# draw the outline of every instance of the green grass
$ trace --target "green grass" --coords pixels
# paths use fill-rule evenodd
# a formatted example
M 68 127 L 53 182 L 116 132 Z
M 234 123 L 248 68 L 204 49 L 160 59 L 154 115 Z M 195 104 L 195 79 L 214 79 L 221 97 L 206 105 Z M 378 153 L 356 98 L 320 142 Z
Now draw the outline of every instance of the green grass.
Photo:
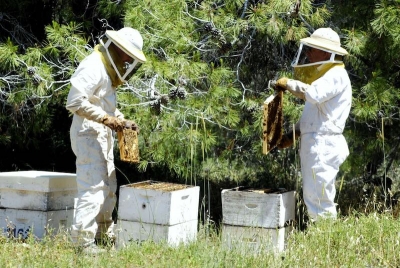
M 197 241 L 185 246 L 171 247 L 164 243 L 144 242 L 140 244 L 132 244 L 127 247 L 109 252 L 96 256 L 88 256 L 81 253 L 76 253 L 66 234 L 59 234 L 54 237 L 46 237 L 41 241 L 28 240 L 23 242 L 15 239 L 0 238 L 0 267 L 231 267 L 376 267 L 400 267 L 400 252 L 399 248 L 400 234 L 400 222 L 389 214 L 372 214 L 368 215 L 355 215 L 333 221 L 322 221 L 310 226 L 304 231 L 294 230 L 288 237 L 286 251 L 278 253 L 268 251 L 261 254 L 256 254 L 244 244 L 236 244 L 238 248 L 230 251 L 221 240 L 221 236 L 215 231 L 211 231 L 206 235 L 204 229 L 199 231 Z

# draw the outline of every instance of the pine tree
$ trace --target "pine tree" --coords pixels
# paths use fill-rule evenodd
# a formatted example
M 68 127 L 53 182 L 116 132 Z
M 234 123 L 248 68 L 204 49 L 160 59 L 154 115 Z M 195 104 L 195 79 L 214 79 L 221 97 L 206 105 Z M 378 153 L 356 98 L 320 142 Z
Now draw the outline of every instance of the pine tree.
M 292 70 L 290 64 L 298 47 L 298 40 L 309 35 L 317 28 L 330 26 L 340 34 L 343 44 L 350 53 L 345 62 L 353 85 L 353 107 L 345 132 L 351 152 L 339 176 L 349 187 L 355 180 L 364 179 L 371 172 L 378 177 L 388 173 L 395 174 L 399 148 L 398 106 L 399 70 L 398 53 L 400 42 L 398 1 L 299 1 L 291 0 L 279 1 L 239 0 L 227 1 L 196 0 L 146 1 L 56 1 L 45 7 L 41 5 L 32 6 L 30 1 L 2 1 L 0 48 L 0 143 L 5 152 L 12 152 L 12 148 L 26 147 L 28 152 L 35 147 L 44 149 L 43 144 L 62 154 L 69 150 L 68 126 L 70 118 L 64 107 L 69 86 L 68 80 L 81 60 L 92 51 L 93 46 L 107 29 L 118 29 L 124 25 L 137 28 L 144 36 L 144 52 L 148 60 L 131 80 L 117 91 L 120 108 L 127 117 L 136 121 L 141 128 L 140 141 L 141 162 L 137 168 L 146 176 L 160 179 L 164 177 L 190 183 L 206 180 L 222 185 L 253 184 L 261 187 L 280 186 L 293 188 L 299 171 L 296 149 L 274 150 L 267 156 L 261 154 L 262 103 L 274 91 L 268 87 L 268 80 L 291 75 Z M 302 103 L 287 94 L 284 101 L 285 131 L 289 131 L 301 114 Z M 30 24 L 28 13 L 35 17 L 36 25 Z M 13 10 L 22 10 L 16 18 L 12 16 Z M 127 166 L 132 171 L 137 166 Z
M 398 110 L 399 96 L 399 68 L 398 51 L 400 43 L 399 34 L 400 30 L 399 21 L 400 12 L 398 8 L 399 1 L 345 1 L 338 5 L 332 17 L 337 28 L 341 30 L 343 42 L 350 54 L 346 62 L 353 88 L 353 105 L 350 118 L 345 131 L 346 137 L 350 145 L 350 156 L 343 166 L 344 176 L 344 188 L 355 189 L 351 193 L 349 199 L 352 199 L 353 207 L 359 206 L 359 201 L 366 193 L 359 188 L 368 188 L 372 183 L 378 186 L 380 193 L 373 192 L 367 198 L 374 196 L 382 197 L 388 200 L 392 198 L 398 185 L 397 174 L 397 168 L 399 145 L 398 137 L 400 130 L 398 126 L 399 116 Z M 385 188 L 393 178 L 393 186 L 390 192 Z
M 294 1 L 174 1 L 126 1 L 125 24 L 140 30 L 144 37 L 144 48 L 148 61 L 119 95 L 119 100 L 125 102 L 122 106 L 141 127 L 142 151 L 140 169 L 144 171 L 150 166 L 164 166 L 186 181 L 206 178 L 215 182 L 227 181 L 235 184 L 250 181 L 254 183 L 271 185 L 282 179 L 292 177 L 293 171 L 281 165 L 287 161 L 281 152 L 275 151 L 266 157 L 261 154 L 261 136 L 262 102 L 274 91 L 268 88 L 268 81 L 291 71 L 290 63 L 298 47 L 298 40 L 326 22 L 330 12 L 325 4 L 313 6 L 312 1 L 303 1 L 298 7 Z M 291 97 L 286 98 L 287 129 L 299 116 L 301 107 Z M 158 103 L 154 97 L 168 95 L 170 101 L 166 104 Z M 288 180 L 292 185 L 295 180 Z
M 88 41 L 79 34 L 79 27 L 72 22 L 68 25 L 61 25 L 55 23 L 46 27 L 48 37 L 46 45 L 25 46 L 21 46 L 32 39 L 14 39 L 8 38 L 5 42 L 0 44 L 0 78 L 0 107 L 2 111 L 0 115 L 0 140 L 3 146 L 2 163 L 6 166 L 9 161 L 14 161 L 14 168 L 19 169 L 27 165 L 24 161 L 35 162 L 39 166 L 30 168 L 38 169 L 40 165 L 51 170 L 51 163 L 45 163 L 46 161 L 53 162 L 51 155 L 56 155 L 62 164 L 62 155 L 71 150 L 68 140 L 69 121 L 65 108 L 65 100 L 69 83 L 69 79 L 77 64 L 87 52 L 85 50 Z M 30 152 L 36 152 L 36 157 L 32 159 L 20 159 L 20 156 L 29 156 Z M 37 156 L 38 154 L 43 155 L 42 162 Z M 63 116 L 62 121 L 56 116 Z M 74 48 L 81 48 L 80 52 Z M 17 158 L 13 159 L 14 152 Z M 47 147 L 50 152 L 40 150 L 46 150 Z M 20 154 L 15 152 L 25 152 Z
M 123 26 L 120 18 L 122 5 L 117 1 L 111 3 L 105 0 L 73 1 L 1 1 L 0 24 L 0 89 L 0 139 L 1 148 L 0 170 L 21 169 L 25 168 L 74 172 L 74 157 L 71 150 L 69 138 L 69 129 L 71 118 L 65 108 L 66 95 L 69 88 L 69 78 L 82 58 L 91 52 L 92 47 L 104 30 L 110 28 L 110 23 L 117 28 Z M 43 156 L 38 159 L 37 155 Z

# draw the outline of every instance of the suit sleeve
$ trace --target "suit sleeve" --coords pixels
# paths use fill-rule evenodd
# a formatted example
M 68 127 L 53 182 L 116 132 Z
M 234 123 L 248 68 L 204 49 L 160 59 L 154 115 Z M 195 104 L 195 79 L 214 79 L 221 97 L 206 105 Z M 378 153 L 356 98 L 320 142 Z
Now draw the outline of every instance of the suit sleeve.
M 101 85 L 102 78 L 101 75 L 101 71 L 96 64 L 90 64 L 90 59 L 82 62 L 70 80 L 71 86 L 67 100 L 66 107 L 70 112 L 99 123 L 101 123 L 103 117 L 108 114 L 102 109 L 100 105 L 95 105 L 97 97 L 94 94 Z

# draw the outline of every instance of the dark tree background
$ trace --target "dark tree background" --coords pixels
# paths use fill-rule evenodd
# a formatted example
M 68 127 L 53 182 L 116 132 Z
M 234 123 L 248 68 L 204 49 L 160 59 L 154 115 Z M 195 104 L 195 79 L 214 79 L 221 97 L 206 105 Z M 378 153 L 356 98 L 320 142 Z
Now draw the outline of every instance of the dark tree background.
M 284 187 L 300 191 L 298 148 L 275 150 L 265 157 L 261 153 L 261 135 L 262 103 L 272 92 L 268 87 L 268 80 L 291 74 L 290 62 L 296 52 L 299 39 L 308 35 L 318 27 L 331 27 L 341 35 L 342 45 L 351 53 L 345 62 L 353 84 L 353 106 L 344 135 L 348 141 L 351 154 L 342 167 L 338 179 L 338 203 L 343 213 L 349 213 L 349 208 L 370 211 L 371 199 L 380 199 L 390 206 L 398 188 L 399 129 L 400 15 L 397 1 L 276 1 L 249 1 L 173 0 L 169 1 L 89 0 L 30 0 L 12 1 L 0 0 L 0 171 L 28 170 L 32 169 L 75 173 L 75 158 L 70 148 L 69 133 L 71 118 L 64 106 L 69 87 L 68 80 L 81 59 L 89 53 L 106 29 L 118 29 L 125 25 L 139 29 L 145 40 L 145 51 L 148 61 L 128 84 L 119 89 L 118 96 L 124 114 L 141 125 L 140 147 L 142 161 L 138 166 L 120 162 L 116 149 L 117 177 L 120 185 L 148 179 L 195 184 L 201 185 L 203 210 L 207 212 L 210 205 L 217 221 L 220 210 L 220 189 L 242 185 L 260 187 Z M 286 95 L 285 100 L 285 131 L 289 130 L 301 113 L 302 103 Z

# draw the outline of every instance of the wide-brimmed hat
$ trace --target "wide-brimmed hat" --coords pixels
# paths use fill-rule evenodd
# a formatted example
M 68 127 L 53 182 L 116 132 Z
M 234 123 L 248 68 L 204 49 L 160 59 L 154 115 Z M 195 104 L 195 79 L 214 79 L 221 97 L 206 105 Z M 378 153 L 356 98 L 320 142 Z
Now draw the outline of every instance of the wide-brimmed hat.
M 117 31 L 111 30 L 107 30 L 105 34 L 110 39 L 120 48 L 127 54 L 131 57 L 137 60 L 142 63 L 146 61 L 146 57 L 142 51 L 143 44 L 143 40 L 141 34 L 135 29 L 129 27 L 125 27 Z
M 315 30 L 313 34 L 309 37 L 301 39 L 300 38 L 300 42 L 306 45 L 309 45 L 313 47 L 319 48 L 323 50 L 327 50 L 335 53 L 341 55 L 347 55 L 348 53 L 345 49 L 341 47 L 341 44 L 339 35 L 334 31 L 330 28 L 320 28 L 316 30 Z

